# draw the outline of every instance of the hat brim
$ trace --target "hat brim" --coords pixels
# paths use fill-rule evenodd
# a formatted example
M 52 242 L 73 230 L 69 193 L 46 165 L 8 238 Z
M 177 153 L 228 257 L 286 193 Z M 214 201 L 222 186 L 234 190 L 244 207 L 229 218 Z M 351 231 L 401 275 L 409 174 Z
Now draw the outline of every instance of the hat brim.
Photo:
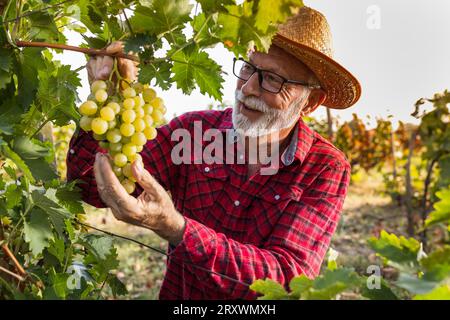
M 326 91 L 327 95 L 326 100 L 321 104 L 327 107 L 334 109 L 345 109 L 350 107 L 358 101 L 361 95 L 361 86 L 358 80 L 347 70 L 341 65 L 326 55 L 316 50 L 304 45 L 293 41 L 279 34 L 273 38 L 272 43 L 286 51 L 300 60 L 314 72 L 320 82 L 322 88 Z

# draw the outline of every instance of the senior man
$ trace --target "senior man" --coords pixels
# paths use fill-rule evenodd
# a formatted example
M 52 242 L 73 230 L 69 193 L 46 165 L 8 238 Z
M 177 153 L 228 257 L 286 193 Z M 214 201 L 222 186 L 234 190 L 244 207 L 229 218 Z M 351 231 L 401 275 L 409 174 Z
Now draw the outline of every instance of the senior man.
M 321 105 L 337 109 L 350 108 L 359 98 L 361 89 L 358 80 L 332 58 L 331 37 L 328 24 L 324 16 L 311 8 L 303 7 L 297 14 L 280 27 L 267 54 L 256 51 L 251 51 L 246 59 L 234 59 L 234 73 L 237 77 L 236 98 L 235 106 L 222 111 L 211 110 L 185 113 L 159 128 L 157 138 L 147 143 L 142 152 L 142 161 L 136 161 L 131 168 L 140 188 L 132 195 L 128 195 L 112 172 L 109 160 L 90 134 L 80 130 L 72 139 L 68 156 L 68 180 L 81 179 L 87 183 L 80 184 L 84 200 L 97 207 L 110 207 L 117 219 L 152 230 L 169 242 L 166 274 L 159 295 L 160 299 L 253 299 L 258 296 L 247 286 L 255 280 L 269 278 L 288 286 L 292 277 L 303 274 L 311 278 L 317 275 L 340 216 L 350 178 L 351 168 L 345 156 L 328 141 L 312 130 L 303 122 L 302 117 L 312 112 Z M 262 162 L 250 163 L 248 147 L 245 151 L 245 163 L 175 164 L 171 156 L 175 142 L 171 134 L 178 129 L 185 129 L 193 135 L 195 121 L 201 121 L 203 132 L 209 129 L 216 129 L 224 135 L 227 130 L 233 129 L 240 132 L 241 140 L 257 138 L 258 143 L 276 143 L 279 147 L 279 163 L 275 174 L 261 174 L 263 167 Z M 87 65 L 91 79 L 105 79 L 111 70 L 112 58 L 92 58 Z M 120 67 L 122 74 L 132 78 L 136 76 L 136 67 L 131 63 L 122 60 Z M 120 45 L 115 44 L 109 47 L 112 52 L 121 50 Z

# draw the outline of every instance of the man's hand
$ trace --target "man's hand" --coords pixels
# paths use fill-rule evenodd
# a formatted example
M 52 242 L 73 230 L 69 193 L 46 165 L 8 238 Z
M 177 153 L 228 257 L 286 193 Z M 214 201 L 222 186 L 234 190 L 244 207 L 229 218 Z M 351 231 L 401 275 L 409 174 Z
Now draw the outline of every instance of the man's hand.
M 96 80 L 107 80 L 113 69 L 113 58 L 109 56 L 96 56 L 90 58 L 86 66 L 88 73 L 89 84 Z M 138 69 L 137 67 L 138 63 L 134 61 L 127 59 L 119 58 L 117 63 L 119 72 L 122 77 L 129 80 L 133 81 L 137 79 Z M 122 53 L 123 51 L 123 43 L 120 41 L 115 41 L 110 44 L 106 49 L 107 52 L 111 54 Z
M 111 208 L 112 212 L 117 219 L 131 224 L 147 228 L 152 230 L 175 246 L 182 241 L 185 225 L 184 217 L 176 210 L 169 195 L 164 189 L 144 167 L 141 160 L 135 161 L 132 165 L 132 169 L 133 175 L 138 183 L 145 190 L 136 198 L 129 195 L 121 184 L 112 170 L 108 156 L 97 152 L 94 166 L 94 170 L 98 191 L 102 200 L 107 206 Z

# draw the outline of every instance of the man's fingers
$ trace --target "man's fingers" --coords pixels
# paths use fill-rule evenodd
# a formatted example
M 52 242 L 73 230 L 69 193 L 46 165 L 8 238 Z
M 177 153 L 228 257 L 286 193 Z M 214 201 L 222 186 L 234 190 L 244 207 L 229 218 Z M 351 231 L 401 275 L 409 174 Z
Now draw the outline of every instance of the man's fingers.
M 123 51 L 123 42 L 119 41 L 114 41 L 106 48 L 106 52 L 110 54 L 112 54 L 119 53 Z
M 139 184 L 146 192 L 150 194 L 154 197 L 156 201 L 161 201 L 163 192 L 166 192 L 162 186 L 156 180 L 143 166 L 142 162 L 139 159 L 132 164 L 132 169 L 133 175 Z
M 125 189 L 121 184 L 117 177 L 112 170 L 111 166 L 107 157 L 102 155 L 100 159 L 100 171 L 105 187 L 104 193 L 106 198 L 108 198 L 113 207 L 126 210 L 136 210 L 136 199 L 128 194 Z

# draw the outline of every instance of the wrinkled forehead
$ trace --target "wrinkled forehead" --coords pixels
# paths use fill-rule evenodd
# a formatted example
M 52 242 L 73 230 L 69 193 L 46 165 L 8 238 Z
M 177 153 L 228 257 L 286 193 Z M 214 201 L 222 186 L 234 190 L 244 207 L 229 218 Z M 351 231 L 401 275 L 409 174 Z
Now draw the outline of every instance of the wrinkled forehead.
M 267 68 L 275 71 L 275 73 L 277 69 L 280 74 L 283 74 L 292 79 L 298 78 L 300 76 L 302 79 L 305 75 L 307 77 L 313 75 L 312 71 L 301 61 L 292 55 L 285 51 L 279 47 L 272 45 L 267 53 L 260 52 L 254 48 L 247 52 L 247 58 L 251 61 L 257 64 L 261 68 Z

